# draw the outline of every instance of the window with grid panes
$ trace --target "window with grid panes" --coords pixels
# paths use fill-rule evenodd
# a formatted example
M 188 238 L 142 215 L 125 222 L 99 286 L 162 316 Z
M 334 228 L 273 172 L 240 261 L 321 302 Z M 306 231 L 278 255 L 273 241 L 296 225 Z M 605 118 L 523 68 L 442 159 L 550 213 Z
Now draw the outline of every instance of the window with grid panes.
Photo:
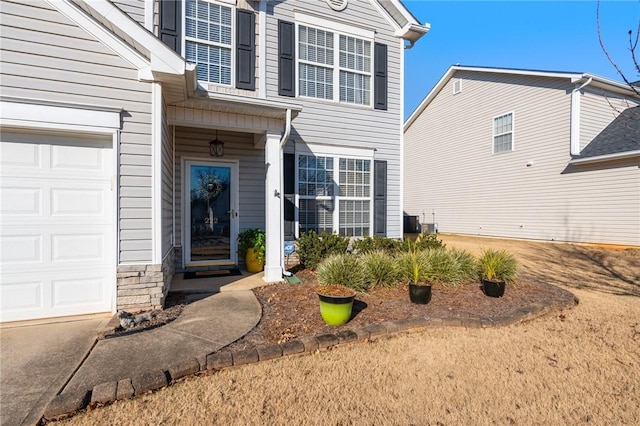
M 185 7 L 185 58 L 188 62 L 196 64 L 197 80 L 227 85 L 231 85 L 232 47 L 232 41 L 233 11 L 231 7 L 203 0 L 186 0 Z
M 509 151 L 513 151 L 513 114 L 511 113 L 494 118 L 493 147 L 493 152 L 496 153 Z
M 346 236 L 370 236 L 372 181 L 371 160 L 321 156 L 305 155 L 299 154 L 297 168 L 299 201 L 298 206 L 299 233 L 312 230 L 319 232 L 337 232 Z M 334 169 L 337 162 L 338 170 L 337 176 Z M 339 188 L 336 194 L 333 188 Z
M 334 34 L 330 32 L 310 27 L 300 26 L 299 29 L 298 45 L 299 73 L 299 95 L 304 96 L 326 99 L 333 99 L 333 75 L 334 53 L 333 45 L 334 43 Z
M 370 105 L 371 89 L 371 42 L 344 35 L 340 35 L 339 47 L 340 85 L 340 101 L 365 105 Z
M 333 232 L 334 190 L 334 158 L 306 155 L 298 155 L 298 185 L 299 205 L 298 216 L 300 233 L 312 230 L 319 232 Z

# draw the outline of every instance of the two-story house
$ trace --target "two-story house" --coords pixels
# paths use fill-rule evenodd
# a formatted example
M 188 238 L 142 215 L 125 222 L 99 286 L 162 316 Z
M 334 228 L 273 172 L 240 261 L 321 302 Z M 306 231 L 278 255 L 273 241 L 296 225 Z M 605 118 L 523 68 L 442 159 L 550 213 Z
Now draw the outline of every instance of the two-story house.
M 418 216 L 420 222 L 437 223 L 440 232 L 538 240 L 614 244 L 640 246 L 640 116 L 637 112 L 640 96 L 626 84 L 586 73 L 461 66 L 451 66 L 405 123 L 404 206 L 407 216 Z
M 401 237 L 401 158 L 403 114 L 403 54 L 427 31 L 399 0 L 175 0 L 35 0 L 27 2 L 3 1 L 0 11 L 1 130 L 1 321 L 8 321 L 161 307 L 175 271 L 238 264 L 237 237 L 240 230 L 257 227 L 266 230 L 265 282 L 283 280 L 283 242 L 307 230 L 328 231 L 350 236 L 382 235 Z

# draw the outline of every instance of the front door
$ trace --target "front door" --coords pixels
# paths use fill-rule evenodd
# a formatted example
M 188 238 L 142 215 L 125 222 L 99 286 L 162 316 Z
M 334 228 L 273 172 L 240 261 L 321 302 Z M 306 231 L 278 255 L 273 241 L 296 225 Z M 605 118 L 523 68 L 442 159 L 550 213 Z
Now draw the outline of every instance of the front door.
M 237 210 L 237 162 L 214 162 L 187 160 L 185 164 L 184 174 L 185 178 L 185 226 L 185 266 L 233 265 L 237 263 L 237 231 L 238 227 Z

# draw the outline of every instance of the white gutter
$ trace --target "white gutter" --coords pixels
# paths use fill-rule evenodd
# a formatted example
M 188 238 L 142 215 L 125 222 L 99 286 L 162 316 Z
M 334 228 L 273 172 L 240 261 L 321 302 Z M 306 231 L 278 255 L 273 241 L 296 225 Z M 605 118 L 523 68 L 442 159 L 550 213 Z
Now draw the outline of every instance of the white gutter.
M 580 135 L 581 103 L 580 101 L 581 95 L 580 91 L 593 81 L 593 77 L 589 77 L 582 85 L 578 86 L 578 82 L 576 82 L 576 86 L 571 93 L 571 109 L 570 132 L 570 155 L 579 155 L 580 151 Z
M 279 154 L 280 186 L 280 219 L 281 223 L 280 230 L 280 246 L 279 251 L 280 261 L 284 277 L 285 276 L 290 276 L 293 274 L 286 270 L 283 253 L 284 245 L 284 188 L 283 149 L 289 138 L 291 131 L 291 119 L 292 115 L 290 107 L 286 111 L 286 118 L 285 131 L 281 139 L 279 147 Z
M 574 165 L 581 164 L 596 163 L 608 161 L 618 160 L 637 157 L 640 157 L 640 150 L 636 150 L 632 151 L 629 151 L 611 154 L 591 157 L 581 158 L 577 158 L 569 161 L 569 164 Z

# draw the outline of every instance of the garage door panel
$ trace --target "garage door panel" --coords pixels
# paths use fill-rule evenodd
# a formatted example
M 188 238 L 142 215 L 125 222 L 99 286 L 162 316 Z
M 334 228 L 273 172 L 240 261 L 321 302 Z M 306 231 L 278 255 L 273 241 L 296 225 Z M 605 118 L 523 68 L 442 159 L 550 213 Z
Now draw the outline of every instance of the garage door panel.
M 82 215 L 103 216 L 106 214 L 104 201 L 108 198 L 107 188 L 84 189 L 80 188 L 51 188 L 51 196 L 52 216 L 78 216 Z
M 2 320 L 16 319 L 16 317 L 20 317 L 21 312 L 29 312 L 42 310 L 45 308 L 44 303 L 45 282 L 36 280 L 35 281 L 23 280 L 12 282 L 3 282 L 0 288 L 1 301 L 0 305 L 2 309 Z
M 55 171 L 93 171 L 102 172 L 110 170 L 110 164 L 107 164 L 103 150 L 95 149 L 95 147 L 85 147 L 58 145 L 51 146 L 50 161 L 50 168 Z
M 10 135 L 3 135 L 3 142 L 0 146 L 0 165 L 4 167 L 15 167 L 31 169 L 40 168 L 42 165 L 42 146 L 34 143 L 5 142 L 4 139 Z
M 43 252 L 42 235 L 26 234 L 28 235 L 7 235 L 3 234 L 0 245 L 1 249 L 0 256 L 0 262 L 4 268 L 9 267 L 14 264 L 35 263 L 43 263 Z
M 104 249 L 108 246 L 104 234 L 84 234 L 80 235 L 76 234 L 57 234 L 51 236 L 52 246 L 52 262 L 70 262 L 97 261 L 104 262 L 108 259 Z
M 0 212 L 5 220 L 9 216 L 42 215 L 42 189 L 30 185 L 22 187 L 18 185 L 3 184 L 0 190 Z
M 52 308 L 55 309 L 76 307 L 82 309 L 86 309 L 86 305 L 101 306 L 103 302 L 107 283 L 102 275 L 94 275 L 75 278 L 69 278 L 53 279 L 51 283 L 52 285 Z

